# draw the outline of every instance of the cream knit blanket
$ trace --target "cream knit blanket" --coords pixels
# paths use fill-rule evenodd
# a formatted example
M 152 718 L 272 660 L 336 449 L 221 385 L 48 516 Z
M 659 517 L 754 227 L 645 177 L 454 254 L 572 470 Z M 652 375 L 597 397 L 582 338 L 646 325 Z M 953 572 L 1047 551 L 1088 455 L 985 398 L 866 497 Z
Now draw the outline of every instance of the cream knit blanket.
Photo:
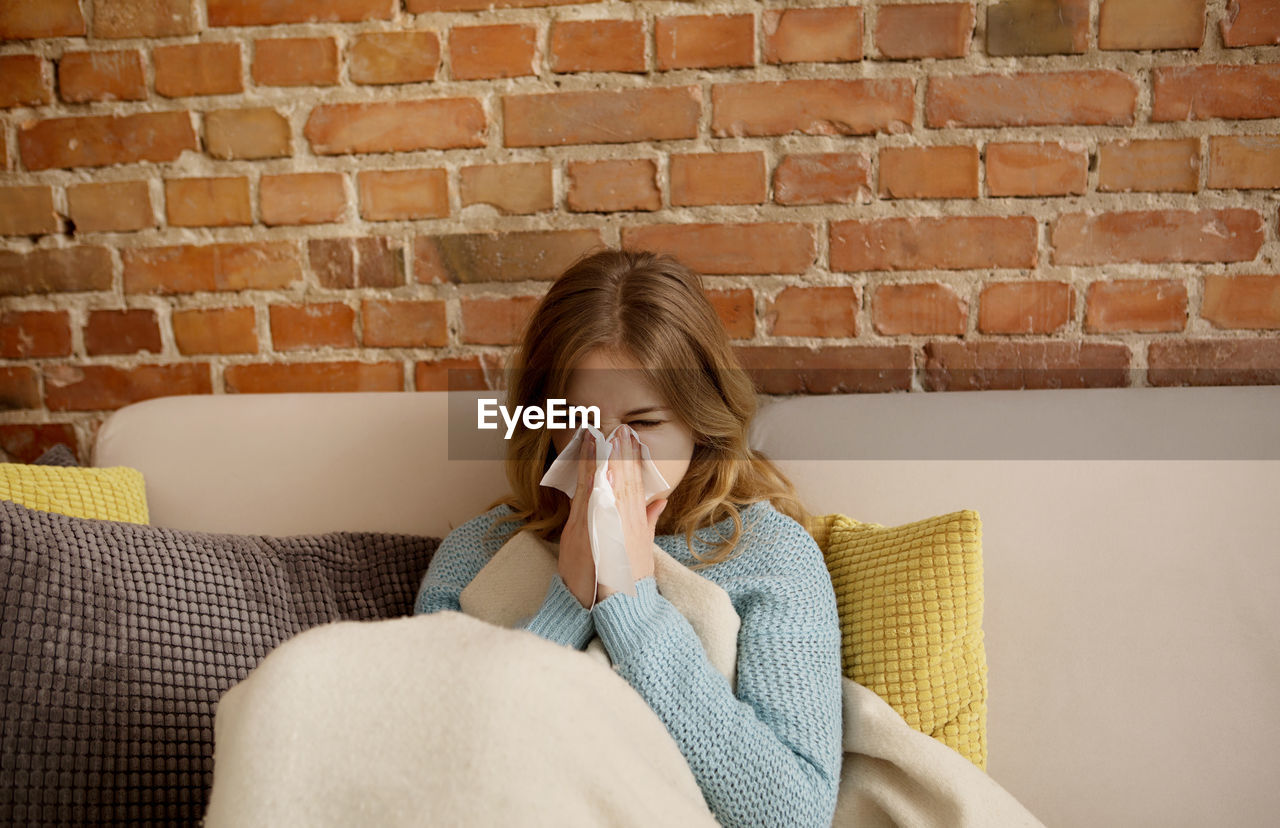
M 445 612 L 373 622 L 340 621 L 312 628 L 282 643 L 218 700 L 213 787 L 204 826 L 372 825 L 716 826 L 680 749 L 647 703 L 609 665 L 608 654 L 594 638 L 585 655 L 512 626 L 538 610 L 555 569 L 554 546 L 518 531 L 462 593 L 463 613 Z M 943 743 L 913 729 L 874 692 L 843 679 L 844 757 L 834 826 L 1044 826 L 988 775 Z M 716 668 L 733 681 L 739 619 L 723 589 L 676 561 L 655 545 L 655 576 L 660 592 L 687 617 Z

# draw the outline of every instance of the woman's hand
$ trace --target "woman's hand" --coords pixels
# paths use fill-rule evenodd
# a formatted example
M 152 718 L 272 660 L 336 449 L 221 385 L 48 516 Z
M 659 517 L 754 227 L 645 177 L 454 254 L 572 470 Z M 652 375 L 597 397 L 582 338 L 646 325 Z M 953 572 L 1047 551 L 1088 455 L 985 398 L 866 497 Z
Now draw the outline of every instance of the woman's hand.
M 561 533 L 557 568 L 566 586 L 585 608 L 592 608 L 596 588 L 596 572 L 590 545 L 587 523 L 588 506 L 592 491 L 596 462 L 596 447 L 594 439 L 590 432 L 585 432 L 579 445 L 578 460 L 578 475 L 575 493 L 572 498 L 570 512 Z
M 665 498 L 657 500 L 645 507 L 639 441 L 633 429 L 623 425 L 614 434 L 614 444 L 608 462 L 608 478 L 614 490 L 634 582 L 654 574 L 653 544 L 657 522 L 667 503 Z M 602 601 L 616 591 L 598 583 L 598 600 Z

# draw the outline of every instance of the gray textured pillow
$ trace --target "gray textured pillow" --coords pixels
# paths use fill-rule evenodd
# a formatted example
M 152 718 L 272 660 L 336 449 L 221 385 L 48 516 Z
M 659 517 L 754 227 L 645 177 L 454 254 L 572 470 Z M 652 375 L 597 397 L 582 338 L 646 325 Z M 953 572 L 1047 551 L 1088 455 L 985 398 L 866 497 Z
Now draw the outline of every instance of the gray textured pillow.
M 69 517 L 0 500 L 0 677 L 4 677 L 3 751 L 0 755 L 0 823 L 29 825 L 101 822 L 199 823 L 212 785 L 214 712 L 219 695 L 244 677 L 273 648 L 299 632 L 330 621 L 393 618 L 411 614 L 417 588 L 440 539 L 391 533 L 343 532 L 283 537 L 189 532 L 139 524 Z
M 58 443 L 45 451 L 34 461 L 33 465 L 63 466 L 70 467 L 80 467 L 79 463 L 70 447 L 63 443 Z

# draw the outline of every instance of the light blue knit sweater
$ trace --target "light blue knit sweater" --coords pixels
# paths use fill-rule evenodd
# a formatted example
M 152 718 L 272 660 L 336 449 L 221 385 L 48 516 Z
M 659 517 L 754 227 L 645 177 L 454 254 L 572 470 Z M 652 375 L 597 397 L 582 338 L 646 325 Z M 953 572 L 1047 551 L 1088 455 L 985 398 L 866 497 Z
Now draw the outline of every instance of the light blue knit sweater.
M 735 558 L 696 572 L 724 588 L 741 620 L 738 643 L 736 698 L 726 678 L 713 667 L 691 625 L 658 590 L 653 575 L 638 582 L 635 597 L 617 591 L 588 611 L 555 574 L 541 609 L 523 627 L 556 643 L 582 650 L 598 634 L 617 670 L 656 712 L 681 749 L 716 819 L 724 826 L 830 826 L 834 814 L 843 754 L 840 635 L 834 590 L 819 547 L 799 523 L 762 500 L 742 509 L 743 532 Z M 446 610 L 460 611 L 459 594 L 521 523 L 500 524 L 488 541 L 481 537 L 510 508 L 502 504 L 450 531 L 432 557 L 415 602 L 414 615 Z M 694 533 L 694 544 L 704 557 L 712 553 L 715 539 L 733 531 L 731 518 Z M 655 543 L 687 566 L 695 562 L 683 535 L 657 535 Z

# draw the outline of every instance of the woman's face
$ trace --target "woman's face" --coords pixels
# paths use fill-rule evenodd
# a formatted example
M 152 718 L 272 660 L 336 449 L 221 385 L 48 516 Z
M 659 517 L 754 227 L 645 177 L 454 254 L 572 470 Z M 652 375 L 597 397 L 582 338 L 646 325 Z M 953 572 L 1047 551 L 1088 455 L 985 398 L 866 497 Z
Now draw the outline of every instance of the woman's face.
M 630 426 L 649 450 L 652 459 L 670 488 L 652 499 L 667 495 L 677 487 L 688 469 L 694 448 L 693 432 L 678 417 L 658 391 L 647 382 L 638 364 L 623 354 L 601 348 L 590 352 L 571 374 L 566 392 L 567 406 L 596 406 L 600 413 L 599 429 L 606 438 L 620 423 Z M 575 433 L 575 429 L 557 429 L 552 432 L 552 440 L 558 454 L 563 451 Z

